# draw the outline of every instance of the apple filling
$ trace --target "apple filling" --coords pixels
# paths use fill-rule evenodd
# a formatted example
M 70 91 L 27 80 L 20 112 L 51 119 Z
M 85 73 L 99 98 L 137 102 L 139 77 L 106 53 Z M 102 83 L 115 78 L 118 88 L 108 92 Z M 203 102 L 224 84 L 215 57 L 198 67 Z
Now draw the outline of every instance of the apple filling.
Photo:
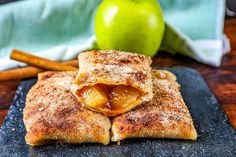
M 141 92 L 137 89 L 130 86 L 119 85 L 117 86 L 112 86 L 100 84 L 97 84 L 93 86 L 88 86 L 81 89 L 82 90 L 77 90 L 77 93 L 79 97 L 79 101 L 83 104 L 88 107 L 102 112 L 110 116 L 113 116 L 121 113 L 128 108 L 130 108 L 135 105 L 136 107 L 140 101 Z

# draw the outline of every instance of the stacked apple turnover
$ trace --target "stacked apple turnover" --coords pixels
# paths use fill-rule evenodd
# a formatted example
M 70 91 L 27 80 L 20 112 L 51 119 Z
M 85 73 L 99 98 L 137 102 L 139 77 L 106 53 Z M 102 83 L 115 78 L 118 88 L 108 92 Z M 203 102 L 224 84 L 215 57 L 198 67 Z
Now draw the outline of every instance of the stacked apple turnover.
M 81 53 L 78 58 L 79 60 L 79 70 L 76 78 L 71 88 L 72 93 L 77 97 L 79 102 L 91 109 L 109 116 L 115 116 L 121 114 L 130 110 L 145 101 L 149 101 L 153 97 L 152 86 L 151 69 L 150 65 L 151 63 L 151 59 L 143 55 L 134 54 L 130 53 L 125 53 L 114 51 L 88 51 L 90 52 Z

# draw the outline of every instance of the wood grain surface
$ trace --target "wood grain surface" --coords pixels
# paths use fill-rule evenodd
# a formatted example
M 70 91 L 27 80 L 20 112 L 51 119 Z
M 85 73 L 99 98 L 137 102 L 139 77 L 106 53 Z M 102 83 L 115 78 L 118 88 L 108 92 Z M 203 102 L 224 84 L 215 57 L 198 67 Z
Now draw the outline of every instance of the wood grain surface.
M 154 57 L 153 62 L 153 66 L 171 67 L 172 66 L 186 66 L 195 69 L 201 73 L 207 82 L 212 92 L 214 93 L 222 108 L 227 115 L 231 124 L 236 130 L 236 19 L 227 19 L 225 22 L 225 27 L 224 31 L 230 39 L 231 45 L 231 52 L 225 55 L 222 61 L 221 67 L 217 68 L 212 67 L 201 64 L 193 60 L 183 56 L 178 55 L 174 56 L 161 52 L 156 56 Z M 14 81 L 8 81 L 0 82 L 0 126 L 1 126 L 7 113 L 8 108 L 11 103 L 17 87 L 20 82 L 18 79 Z

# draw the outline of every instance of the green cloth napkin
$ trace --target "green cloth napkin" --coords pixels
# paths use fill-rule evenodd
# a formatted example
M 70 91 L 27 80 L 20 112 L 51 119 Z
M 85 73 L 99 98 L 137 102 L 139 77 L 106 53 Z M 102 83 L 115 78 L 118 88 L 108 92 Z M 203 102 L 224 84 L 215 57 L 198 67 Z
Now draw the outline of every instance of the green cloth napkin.
M 230 51 L 230 46 L 228 38 L 223 34 L 225 4 L 225 0 L 163 0 L 159 0 L 163 10 L 165 19 L 167 23 L 165 34 L 162 44 L 161 49 L 173 54 L 178 53 L 188 56 L 200 62 L 214 66 L 218 67 L 220 65 L 223 54 Z
M 33 53 L 40 56 L 55 60 L 68 60 L 77 56 L 79 52 L 96 47 L 96 40 L 93 29 L 93 18 L 97 7 L 101 0 L 50 0 L 26 0 L 0 5 L 0 70 L 11 68 L 18 66 L 25 65 L 18 62 L 9 60 L 9 54 L 13 48 L 22 50 Z M 215 66 L 219 66 L 223 52 L 223 30 L 224 8 L 224 0 L 195 0 L 159 0 L 163 10 L 166 23 L 167 21 L 165 35 L 162 44 L 161 49 L 171 53 L 180 53 L 195 59 L 200 62 Z

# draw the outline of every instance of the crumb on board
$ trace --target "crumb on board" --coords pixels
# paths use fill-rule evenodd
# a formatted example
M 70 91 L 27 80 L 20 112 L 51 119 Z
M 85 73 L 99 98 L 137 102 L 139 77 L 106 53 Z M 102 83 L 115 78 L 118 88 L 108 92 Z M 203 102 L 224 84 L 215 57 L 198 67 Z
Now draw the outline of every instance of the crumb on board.
M 122 143 L 119 141 L 118 140 L 117 145 L 120 145 Z
M 13 128 L 10 130 L 14 131 L 17 129 Z

